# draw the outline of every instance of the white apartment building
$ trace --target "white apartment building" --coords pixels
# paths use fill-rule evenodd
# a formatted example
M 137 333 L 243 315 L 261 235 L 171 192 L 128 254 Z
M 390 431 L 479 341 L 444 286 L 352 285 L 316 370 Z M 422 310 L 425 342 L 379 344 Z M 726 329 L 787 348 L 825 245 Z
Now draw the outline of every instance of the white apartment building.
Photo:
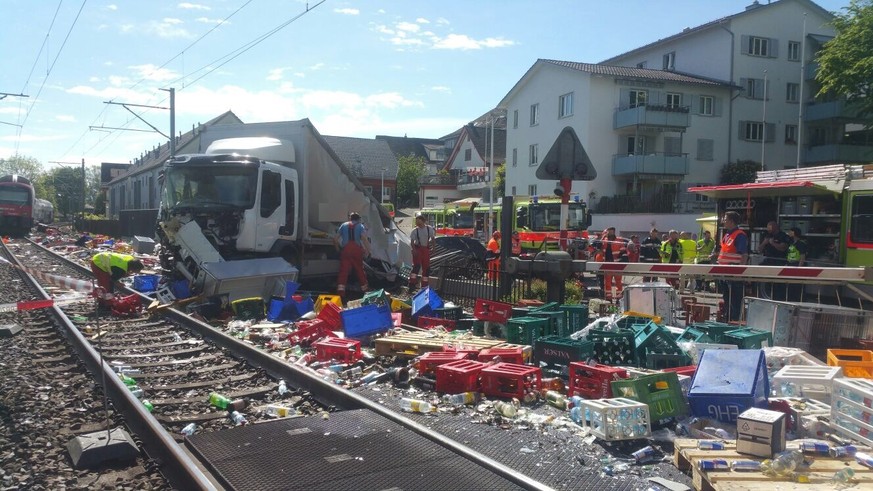
M 858 119 L 839 101 L 816 101 L 814 53 L 835 34 L 828 24 L 833 16 L 810 0 L 781 0 L 766 4 L 752 3 L 742 12 L 695 27 L 596 64 L 538 60 L 497 106 L 507 111 L 507 192 L 518 194 L 551 194 L 555 183 L 536 180 L 535 169 L 563 127 L 572 125 L 598 171 L 596 181 L 574 183 L 573 189 L 602 213 L 673 211 L 677 213 L 697 212 L 709 208 L 702 198 L 684 192 L 690 185 L 717 183 L 723 165 L 740 160 L 762 161 L 767 169 L 859 161 L 873 149 L 852 140 L 850 127 Z

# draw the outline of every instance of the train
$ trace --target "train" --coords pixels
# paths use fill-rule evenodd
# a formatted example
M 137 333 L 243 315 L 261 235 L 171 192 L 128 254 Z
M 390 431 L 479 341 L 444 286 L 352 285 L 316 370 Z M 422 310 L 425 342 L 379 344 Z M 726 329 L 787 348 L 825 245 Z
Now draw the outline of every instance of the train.
M 13 174 L 0 177 L 0 235 L 23 236 L 29 232 L 35 223 L 51 223 L 53 219 L 53 205 L 48 201 L 36 198 L 34 188 L 30 180 L 22 176 Z

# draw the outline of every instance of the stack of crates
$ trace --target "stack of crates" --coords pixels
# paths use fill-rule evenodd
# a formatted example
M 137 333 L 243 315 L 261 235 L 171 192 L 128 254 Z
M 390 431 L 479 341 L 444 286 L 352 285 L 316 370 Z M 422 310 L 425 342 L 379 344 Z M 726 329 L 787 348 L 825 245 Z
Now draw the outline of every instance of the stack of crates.
M 575 340 L 570 338 L 552 335 L 538 338 L 534 343 L 534 361 L 542 366 L 544 364 L 550 367 L 562 366 L 567 367 L 573 362 L 586 362 L 594 356 L 594 343 L 586 340 Z
M 672 372 L 648 375 L 633 379 L 611 381 L 612 391 L 615 396 L 632 399 L 647 404 L 652 418 L 658 420 L 680 416 L 687 414 L 687 408 L 677 374 Z
M 567 329 L 566 316 L 564 312 L 559 310 L 544 310 L 538 309 L 533 311 L 528 315 L 531 317 L 548 319 L 548 326 L 545 335 L 568 336 Z
M 649 410 L 647 404 L 625 398 L 586 400 L 580 404 L 580 422 L 583 427 L 588 427 L 593 435 L 607 441 L 612 441 L 647 438 L 651 437 L 651 424 Z
M 677 344 L 669 330 L 660 325 L 650 321 L 645 324 L 637 324 L 632 327 L 635 332 L 635 341 L 637 358 L 646 368 L 657 369 L 686 366 L 690 361 Z
M 712 340 L 711 343 L 720 344 L 734 344 L 723 341 L 723 335 L 727 332 L 737 329 L 737 326 L 725 323 L 713 321 L 708 321 L 704 322 L 699 322 L 690 326 L 702 331 Z
M 722 337 L 722 342 L 729 344 L 735 344 L 741 349 L 758 349 L 773 346 L 772 334 L 770 332 L 749 328 L 745 328 L 725 332 Z
M 588 340 L 594 343 L 594 358 L 600 363 L 608 365 L 637 365 L 637 360 L 634 339 L 635 337 L 633 331 L 629 330 L 610 331 L 595 329 L 591 329 L 588 334 Z
M 537 338 L 547 335 L 549 323 L 548 319 L 532 317 L 521 317 L 519 318 L 512 318 L 507 322 L 506 329 L 506 339 L 508 343 L 532 345 Z
M 833 403 L 831 407 L 831 420 L 834 428 L 837 432 L 854 440 L 860 441 L 869 446 L 873 446 L 873 406 L 873 380 L 857 378 L 845 378 L 834 381 Z
M 559 309 L 565 313 L 566 325 L 566 332 L 559 335 L 567 336 L 584 328 L 588 323 L 589 310 L 587 305 L 574 305 L 567 304 L 559 306 Z
M 681 335 L 677 338 L 677 342 L 711 343 L 715 342 L 706 332 L 692 325 L 686 328 Z

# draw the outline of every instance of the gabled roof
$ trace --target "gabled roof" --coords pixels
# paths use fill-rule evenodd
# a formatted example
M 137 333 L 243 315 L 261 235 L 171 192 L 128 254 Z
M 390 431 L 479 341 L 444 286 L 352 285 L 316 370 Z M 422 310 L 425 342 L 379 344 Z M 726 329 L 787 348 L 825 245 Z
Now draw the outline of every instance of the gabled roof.
M 491 135 L 491 130 L 489 126 L 487 133 L 487 148 L 486 145 L 486 128 L 469 123 L 457 131 L 458 139 L 449 158 L 447 159 L 443 169 L 448 170 L 452 168 L 455 160 L 459 154 L 460 150 L 465 139 L 469 139 L 482 160 L 487 164 L 490 153 L 491 145 L 490 141 Z M 494 164 L 505 161 L 506 133 L 506 129 L 495 128 L 494 133 Z
M 430 161 L 427 149 L 428 146 L 442 147 L 444 141 L 437 139 L 410 137 L 403 136 L 403 137 L 380 135 L 376 135 L 376 140 L 384 140 L 396 157 L 406 156 L 411 155 L 424 158 L 428 162 Z
M 124 180 L 131 176 L 155 169 L 163 166 L 165 162 L 170 156 L 169 141 L 152 150 L 147 151 L 143 157 L 135 160 L 135 163 L 125 172 L 117 177 L 107 184 L 108 185 Z M 176 142 L 177 154 L 181 153 L 180 150 L 187 145 L 195 140 L 199 135 L 202 128 L 220 124 L 240 124 L 243 122 L 230 110 L 202 124 L 198 125 L 194 127 L 189 131 L 181 135 Z
M 351 171 L 360 178 L 382 178 L 382 168 L 386 169 L 384 175 L 392 180 L 396 178 L 398 170 L 398 161 L 388 144 L 386 140 L 322 135 L 324 140 Z
M 681 32 L 628 51 L 602 61 L 601 64 L 607 64 L 614 63 L 619 59 L 653 47 L 662 44 L 666 43 L 716 27 L 729 22 L 733 19 L 760 12 L 762 9 L 771 8 L 788 1 L 795 1 L 801 3 L 808 8 L 816 10 L 823 15 L 833 18 L 833 14 L 810 0 L 778 0 L 772 3 L 762 4 L 755 0 L 753 4 L 747 7 L 744 11 L 714 20 L 693 28 L 686 28 Z

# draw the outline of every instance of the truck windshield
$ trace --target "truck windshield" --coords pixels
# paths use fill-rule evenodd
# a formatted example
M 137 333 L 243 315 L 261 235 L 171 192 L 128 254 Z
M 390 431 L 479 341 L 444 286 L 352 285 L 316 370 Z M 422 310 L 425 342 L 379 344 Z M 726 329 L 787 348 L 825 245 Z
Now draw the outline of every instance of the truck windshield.
M 19 205 L 27 205 L 29 200 L 29 194 L 28 190 L 21 188 L 0 187 L 0 204 Z
M 196 207 L 220 205 L 236 207 L 245 209 L 250 208 L 254 205 L 257 183 L 257 168 L 222 165 L 214 166 L 196 166 L 181 168 L 171 168 L 167 170 L 165 178 L 165 190 L 167 201 L 171 207 Z
M 537 231 L 560 230 L 560 203 L 542 203 L 530 205 L 531 225 L 531 229 Z M 581 203 L 571 202 L 569 205 L 569 217 L 568 230 L 582 230 L 586 228 L 585 207 Z

